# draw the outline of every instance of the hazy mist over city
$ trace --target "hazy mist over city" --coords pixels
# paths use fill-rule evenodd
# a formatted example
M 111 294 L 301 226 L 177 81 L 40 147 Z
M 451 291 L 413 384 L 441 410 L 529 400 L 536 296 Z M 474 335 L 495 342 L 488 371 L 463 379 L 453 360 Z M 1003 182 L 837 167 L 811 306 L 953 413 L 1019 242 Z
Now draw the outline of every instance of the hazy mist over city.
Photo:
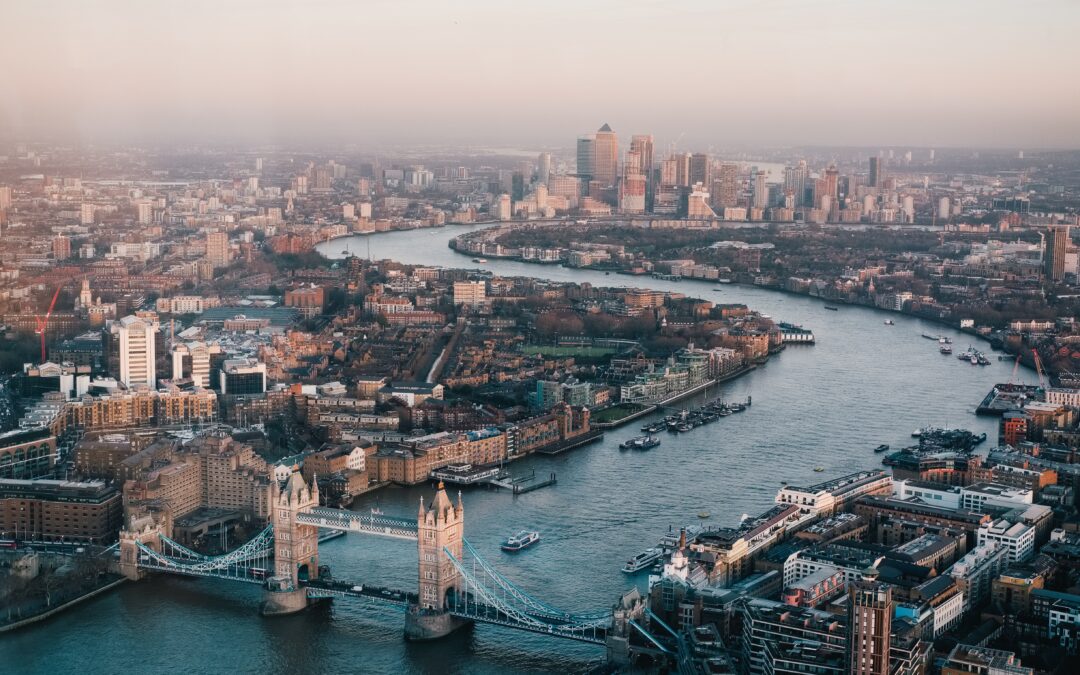
M 685 134 L 687 142 L 936 146 L 1075 147 L 1080 136 L 1080 91 L 1070 73 L 1080 61 L 1075 34 L 1080 4 L 1069 0 L 971 0 L 883 3 L 858 0 L 726 0 L 674 3 L 645 1 L 510 3 L 486 0 L 445 3 L 252 0 L 174 3 L 97 0 L 75 3 L 12 0 L 4 4 L 6 34 L 0 46 L 5 84 L 0 90 L 0 136 L 75 141 L 224 141 L 244 143 L 306 142 L 564 144 L 576 134 L 608 120 L 618 132 L 648 131 L 663 139 Z

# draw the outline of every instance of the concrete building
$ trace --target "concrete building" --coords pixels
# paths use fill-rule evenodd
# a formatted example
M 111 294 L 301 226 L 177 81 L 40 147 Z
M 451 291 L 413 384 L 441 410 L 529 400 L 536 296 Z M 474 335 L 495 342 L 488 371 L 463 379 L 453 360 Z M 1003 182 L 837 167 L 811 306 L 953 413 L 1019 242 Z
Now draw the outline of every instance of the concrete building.
M 227 232 L 211 232 L 206 235 L 206 258 L 215 269 L 229 266 L 230 259 L 229 238 Z
M 989 599 L 993 581 L 1004 569 L 1008 561 L 1007 550 L 996 542 L 989 541 L 984 545 L 975 547 L 950 567 L 946 573 L 954 578 L 964 595 L 964 612 L 968 612 L 981 605 Z
M 456 281 L 453 285 L 453 302 L 455 306 L 465 306 L 471 308 L 475 308 L 483 306 L 486 302 L 486 282 L 482 280 L 477 281 Z
M 862 578 L 852 583 L 849 592 L 848 619 L 849 626 L 848 649 L 851 675 L 890 675 L 891 626 L 894 610 L 891 588 L 877 581 L 877 572 L 872 568 L 867 570 Z
M 159 326 L 156 321 L 133 316 L 126 316 L 114 324 L 114 332 L 118 335 L 120 370 L 118 379 L 128 387 L 145 386 L 152 389 L 156 388 L 155 343 Z
M 236 395 L 244 395 L 261 394 L 266 392 L 267 373 L 266 364 L 249 357 L 236 359 L 226 359 L 222 364 L 219 376 L 219 386 L 221 394 Z
M 977 535 L 978 546 L 982 546 L 992 543 L 1002 546 L 1006 552 L 1006 560 L 1011 563 L 1027 561 L 1034 553 L 1036 532 L 1035 528 L 1020 522 L 1011 522 L 1003 517 L 991 522 L 982 524 L 978 530 Z

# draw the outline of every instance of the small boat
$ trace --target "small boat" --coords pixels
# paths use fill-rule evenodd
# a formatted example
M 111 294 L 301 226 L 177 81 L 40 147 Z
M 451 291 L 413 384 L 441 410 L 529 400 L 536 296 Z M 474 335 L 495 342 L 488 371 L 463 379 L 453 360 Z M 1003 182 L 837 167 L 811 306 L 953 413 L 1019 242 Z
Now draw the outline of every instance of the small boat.
M 374 507 L 370 509 L 370 514 L 373 516 L 380 516 L 384 515 L 384 513 L 381 509 L 377 507 Z
M 523 530 L 508 538 L 501 546 L 502 550 L 509 552 L 516 552 L 528 547 L 536 543 L 540 540 L 539 532 Z
M 886 444 L 883 444 L 878 446 L 874 449 L 875 454 L 876 453 L 881 453 L 885 452 L 889 450 L 890 446 Z
M 826 305 L 824 308 L 827 310 L 834 311 L 838 311 L 838 308 L 834 306 Z
M 707 519 L 711 516 L 710 512 L 706 511 L 701 511 L 696 515 L 701 519 Z
M 824 468 L 819 466 L 813 469 L 814 472 L 818 472 L 819 473 L 824 471 Z
M 884 325 L 892 326 L 895 325 L 894 321 L 890 319 L 886 319 L 884 322 Z
M 634 449 L 635 450 L 647 450 L 660 445 L 660 440 L 654 436 L 648 435 L 631 438 L 618 446 L 622 450 Z
M 677 426 L 677 431 L 682 432 L 690 432 L 694 427 L 690 424 L 685 422 Z
M 939 347 L 939 352 L 944 355 L 948 355 L 952 353 L 952 345 L 942 343 Z
M 634 574 L 650 566 L 661 558 L 662 554 L 661 550 L 657 548 L 649 548 L 628 560 L 622 569 L 625 574 Z

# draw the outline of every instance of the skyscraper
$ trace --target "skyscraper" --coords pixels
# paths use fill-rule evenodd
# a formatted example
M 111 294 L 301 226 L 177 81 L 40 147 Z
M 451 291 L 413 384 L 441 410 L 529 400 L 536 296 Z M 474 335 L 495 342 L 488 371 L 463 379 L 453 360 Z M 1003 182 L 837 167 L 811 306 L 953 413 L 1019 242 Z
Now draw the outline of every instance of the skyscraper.
M 720 166 L 716 183 L 713 189 L 713 201 L 715 206 L 720 209 L 738 207 L 739 185 L 739 169 L 737 164 L 724 163 Z
M 690 175 L 691 153 L 685 153 L 672 156 L 676 163 L 676 185 L 687 188 L 690 184 Z
M 576 170 L 576 174 L 580 178 L 582 185 L 587 185 L 593 177 L 595 173 L 595 137 L 592 135 L 580 136 L 577 141 L 576 156 L 577 161 Z
M 849 674 L 854 675 L 889 675 L 889 660 L 891 644 L 891 622 L 894 609 L 890 586 L 880 583 L 877 579 L 878 571 L 874 568 L 867 568 L 860 580 L 852 582 L 849 591 L 848 621 L 849 625 Z
M 710 161 L 708 155 L 703 153 L 695 153 L 690 156 L 689 179 L 689 184 L 693 185 L 700 183 L 708 188 L 711 182 L 711 172 Z
M 805 203 L 806 181 L 808 174 L 807 164 L 805 160 L 800 160 L 796 166 L 791 166 L 785 167 L 785 193 L 790 192 L 794 197 L 795 206 L 801 206 Z
M 769 206 L 768 191 L 768 187 L 766 179 L 767 174 L 763 171 L 759 170 L 755 176 L 753 198 L 754 196 L 754 207 L 759 208 L 766 208 Z
M 876 188 L 884 187 L 885 177 L 885 162 L 883 158 L 873 156 L 869 158 L 869 186 Z
M 599 182 L 605 188 L 616 186 L 618 175 L 618 145 L 617 136 L 606 122 L 596 133 L 594 139 L 594 158 L 592 179 Z
M 155 354 L 155 339 L 158 325 L 154 322 L 135 316 L 126 316 L 117 323 L 116 331 L 119 341 L 120 379 L 128 388 L 144 385 L 152 389 L 156 387 Z
M 630 150 L 638 154 L 640 166 L 640 173 L 645 177 L 646 185 L 646 207 L 647 211 L 652 211 L 655 187 L 654 182 L 655 179 L 653 163 L 654 159 L 654 143 L 652 135 L 634 135 L 631 139 Z
M 543 152 L 538 155 L 537 170 L 537 181 L 541 184 L 546 185 L 550 176 L 551 170 L 551 154 L 547 152 Z
M 1065 259 L 1070 239 L 1070 225 L 1051 225 L 1047 235 L 1044 256 L 1044 273 L 1047 280 L 1055 283 L 1063 281 L 1065 272 Z

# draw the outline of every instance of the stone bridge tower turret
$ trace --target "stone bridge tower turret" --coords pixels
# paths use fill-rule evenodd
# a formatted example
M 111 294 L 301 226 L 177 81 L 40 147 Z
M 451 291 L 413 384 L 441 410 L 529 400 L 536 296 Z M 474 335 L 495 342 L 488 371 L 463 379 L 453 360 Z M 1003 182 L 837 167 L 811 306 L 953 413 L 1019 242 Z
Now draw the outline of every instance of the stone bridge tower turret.
M 463 559 L 464 514 L 460 492 L 456 506 L 446 494 L 445 486 L 440 482 L 435 496 L 428 508 L 421 499 L 417 524 L 419 587 L 418 603 L 410 607 L 406 617 L 405 635 L 410 640 L 426 640 L 445 636 L 468 622 L 451 615 L 447 610 L 447 596 L 464 590 L 461 575 L 446 554 L 447 550 L 459 561 Z

